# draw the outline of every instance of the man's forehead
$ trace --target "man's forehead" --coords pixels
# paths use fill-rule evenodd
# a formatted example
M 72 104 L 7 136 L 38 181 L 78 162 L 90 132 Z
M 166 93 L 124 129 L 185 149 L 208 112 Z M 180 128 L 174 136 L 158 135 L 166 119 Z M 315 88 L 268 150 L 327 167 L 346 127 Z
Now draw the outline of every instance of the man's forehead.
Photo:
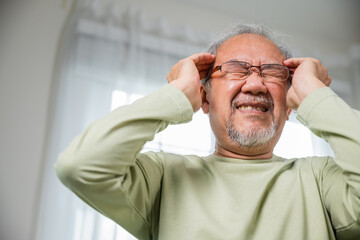
M 276 46 L 271 40 L 261 35 L 255 34 L 241 34 L 234 36 L 226 40 L 220 45 L 219 50 L 222 48 L 227 46 L 228 45 L 236 44 L 247 45 L 259 45 L 268 44 Z
M 216 54 L 217 58 L 217 63 L 233 59 L 245 61 L 253 61 L 265 63 L 267 62 L 270 63 L 281 63 L 285 58 L 284 54 L 280 50 L 272 41 L 265 37 L 260 35 L 254 34 L 242 34 L 230 38 L 223 43 L 218 49 Z

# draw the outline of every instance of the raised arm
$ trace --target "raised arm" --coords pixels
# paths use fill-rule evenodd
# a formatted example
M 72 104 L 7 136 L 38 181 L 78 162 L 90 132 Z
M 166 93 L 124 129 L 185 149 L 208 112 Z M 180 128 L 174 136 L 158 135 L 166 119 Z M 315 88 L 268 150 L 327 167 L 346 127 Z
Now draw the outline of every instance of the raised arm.
M 360 112 L 353 109 L 335 94 L 331 89 L 325 86 L 330 84 L 331 79 L 328 75 L 326 70 L 317 59 L 301 58 L 299 59 L 289 59 L 285 64 L 296 69 L 294 75 L 292 88 L 289 89 L 288 96 L 288 104 L 293 108 L 297 109 L 298 119 L 317 135 L 323 138 L 329 143 L 335 154 L 334 159 L 330 158 L 324 163 L 318 173 L 319 184 L 323 198 L 323 203 L 329 213 L 330 217 L 338 239 L 358 239 L 360 235 L 360 139 Z
M 70 145 L 60 156 L 56 166 L 57 175 L 63 183 L 83 200 L 98 211 L 112 219 L 139 239 L 151 239 L 157 228 L 163 166 L 162 154 L 154 153 L 141 154 L 140 151 L 145 143 L 153 139 L 155 134 L 166 128 L 168 124 L 174 124 L 183 123 L 191 120 L 193 114 L 194 106 L 190 100 L 192 95 L 188 90 L 197 88 L 196 80 L 200 81 L 204 65 L 202 59 L 209 59 L 207 54 L 200 54 L 181 61 L 187 66 L 179 66 L 174 67 L 168 78 L 171 83 L 154 93 L 141 99 L 130 105 L 118 108 L 102 119 L 96 121 L 88 127 L 86 131 L 74 139 Z M 194 83 L 185 83 L 193 78 Z M 185 90 L 185 94 L 178 89 Z

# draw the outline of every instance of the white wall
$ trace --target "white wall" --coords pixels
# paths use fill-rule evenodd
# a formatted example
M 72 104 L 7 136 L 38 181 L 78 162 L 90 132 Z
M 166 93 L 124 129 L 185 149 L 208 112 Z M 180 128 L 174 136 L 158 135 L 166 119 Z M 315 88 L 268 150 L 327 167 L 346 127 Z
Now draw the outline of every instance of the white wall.
M 56 51 L 58 38 L 69 9 L 70 2 L 41 0 L 6 0 L 0 2 L 0 240 L 30 240 L 34 234 L 39 198 L 42 166 L 49 94 L 53 67 Z

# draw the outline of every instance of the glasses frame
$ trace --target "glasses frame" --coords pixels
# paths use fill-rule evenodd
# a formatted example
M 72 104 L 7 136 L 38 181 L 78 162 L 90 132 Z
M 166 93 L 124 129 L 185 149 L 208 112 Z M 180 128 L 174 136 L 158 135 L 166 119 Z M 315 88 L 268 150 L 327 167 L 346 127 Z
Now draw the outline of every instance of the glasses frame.
M 226 73 L 222 71 L 222 67 L 224 64 L 233 63 L 231 62 L 240 63 L 244 63 L 249 65 L 250 66 L 245 77 L 239 78 L 239 80 L 242 80 L 248 77 L 252 74 L 252 68 L 256 67 L 259 71 L 259 75 L 263 78 L 265 79 L 263 74 L 262 71 L 263 67 L 266 66 L 272 65 L 275 66 L 279 66 L 283 68 L 288 70 L 288 77 L 285 79 L 280 80 L 280 82 L 286 81 L 288 80 L 291 82 L 292 77 L 293 73 L 289 68 L 283 65 L 274 63 L 268 64 L 262 64 L 258 66 L 250 64 L 250 63 L 243 61 L 234 60 L 230 60 L 230 61 L 225 62 L 220 65 L 214 67 L 210 72 L 206 81 L 210 79 L 210 77 L 213 73 L 217 71 L 221 71 L 224 74 L 232 74 L 230 73 Z

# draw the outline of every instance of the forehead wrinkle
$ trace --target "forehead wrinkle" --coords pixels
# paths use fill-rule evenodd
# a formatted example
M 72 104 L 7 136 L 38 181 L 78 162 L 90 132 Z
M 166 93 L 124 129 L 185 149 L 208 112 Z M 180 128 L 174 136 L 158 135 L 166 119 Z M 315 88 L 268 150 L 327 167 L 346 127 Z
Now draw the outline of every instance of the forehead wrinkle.
M 260 59 L 259 64 L 253 64 L 254 60 L 249 58 L 246 56 L 239 57 L 230 59 L 218 64 L 220 65 L 224 63 L 238 61 L 242 62 L 246 62 L 253 66 L 260 66 L 266 64 L 278 64 L 283 65 L 281 61 L 279 61 L 271 59 Z
M 265 37 L 258 35 L 257 36 L 259 41 L 261 45 L 259 46 L 263 46 L 267 44 L 270 44 L 275 47 L 278 52 L 279 53 L 280 53 L 282 60 L 280 61 L 274 59 L 274 55 L 270 58 L 269 59 L 265 59 L 265 61 L 261 61 L 264 59 L 260 59 L 260 65 L 262 64 L 266 64 L 277 63 L 282 64 L 282 61 L 285 60 L 285 56 L 284 55 L 278 47 L 269 39 Z M 250 36 L 250 38 L 255 38 L 254 36 Z M 278 55 L 277 53 L 276 55 Z
M 230 61 L 233 60 L 244 61 L 248 62 L 253 65 L 269 64 L 274 63 L 278 64 L 282 64 L 282 61 L 286 59 L 284 55 L 275 43 L 274 43 L 269 39 L 263 36 L 255 34 L 241 34 L 230 38 L 223 43 L 221 44 L 217 50 L 216 55 L 217 55 L 221 52 L 223 48 L 230 44 L 229 42 L 234 41 L 234 38 L 244 38 L 247 40 L 245 44 L 258 48 L 267 48 L 271 46 L 276 48 L 277 52 L 277 53 L 273 52 L 275 53 L 269 58 L 264 56 L 258 55 L 256 59 L 248 57 L 247 55 L 241 55 L 241 54 L 235 57 L 233 57 L 229 60 L 225 60 L 224 62 Z M 278 56 L 280 56 L 280 60 L 279 60 Z M 275 54 L 277 57 L 274 57 Z M 265 45 L 270 44 L 267 46 Z M 236 46 L 235 44 L 234 49 Z

